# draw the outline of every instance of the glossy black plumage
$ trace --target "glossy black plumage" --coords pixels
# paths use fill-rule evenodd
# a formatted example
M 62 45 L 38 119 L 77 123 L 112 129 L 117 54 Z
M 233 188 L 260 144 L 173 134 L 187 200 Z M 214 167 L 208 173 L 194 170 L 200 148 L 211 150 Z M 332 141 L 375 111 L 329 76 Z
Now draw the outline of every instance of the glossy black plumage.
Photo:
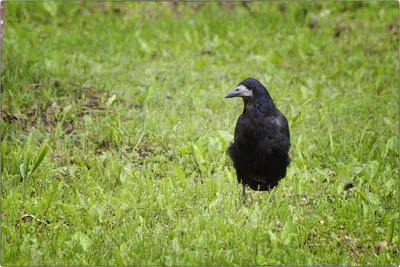
M 226 95 L 225 98 L 236 97 L 242 97 L 244 104 L 243 113 L 238 117 L 234 135 L 234 141 L 229 147 L 227 152 L 233 163 L 236 170 L 238 182 L 243 184 L 243 191 L 246 184 L 252 189 L 263 191 L 271 189 L 278 184 L 279 180 L 286 176 L 286 170 L 291 160 L 288 154 L 290 146 L 290 133 L 287 119 L 276 107 L 270 95 L 265 87 L 258 81 L 252 78 L 247 78 L 241 82 L 238 86 Z

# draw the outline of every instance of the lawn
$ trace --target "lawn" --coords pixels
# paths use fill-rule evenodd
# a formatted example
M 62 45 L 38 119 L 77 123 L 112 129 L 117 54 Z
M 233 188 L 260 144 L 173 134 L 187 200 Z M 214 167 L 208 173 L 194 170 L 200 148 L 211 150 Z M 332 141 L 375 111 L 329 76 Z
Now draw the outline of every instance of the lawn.
M 1 205 L 1 265 L 288 265 L 399 265 L 398 117 L 398 61 L 399 57 L 398 2 L 371 3 L 363 2 L 299 3 L 260 2 L 254 3 L 170 3 L 8 2 L 2 56 L 1 93 Z M 244 201 L 231 163 L 225 152 L 233 137 L 234 126 L 243 106 L 241 99 L 223 99 L 224 95 L 246 77 L 254 77 L 266 85 L 276 104 L 288 119 L 291 132 L 291 164 L 286 177 L 270 192 L 255 192 L 248 189 Z

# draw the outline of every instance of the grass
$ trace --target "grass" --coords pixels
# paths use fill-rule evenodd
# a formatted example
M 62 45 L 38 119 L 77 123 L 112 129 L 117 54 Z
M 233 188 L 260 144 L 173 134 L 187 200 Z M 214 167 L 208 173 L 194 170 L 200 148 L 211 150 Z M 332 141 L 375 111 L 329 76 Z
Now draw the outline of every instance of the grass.
M 7 7 L 6 30 L 2 54 L 1 99 L 2 242 L 1 265 L 10 265 L 399 265 L 398 143 L 398 4 L 394 2 L 372 3 L 232 3 L 102 3 L 8 2 Z M 286 178 L 270 193 L 247 191 L 245 202 L 240 199 L 241 187 L 236 181 L 235 171 L 225 153 L 242 107 L 241 100 L 224 100 L 222 96 L 246 77 L 254 77 L 266 84 L 277 105 L 288 118 L 292 135 L 291 162 Z

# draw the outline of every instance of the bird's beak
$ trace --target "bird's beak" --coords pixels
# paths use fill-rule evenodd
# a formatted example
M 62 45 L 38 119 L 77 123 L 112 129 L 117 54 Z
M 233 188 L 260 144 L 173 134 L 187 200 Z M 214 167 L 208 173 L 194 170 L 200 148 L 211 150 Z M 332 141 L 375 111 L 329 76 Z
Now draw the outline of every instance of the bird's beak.
M 253 95 L 252 91 L 248 89 L 248 88 L 243 85 L 239 85 L 238 87 L 232 90 L 225 95 L 225 98 L 242 97 L 252 97 Z

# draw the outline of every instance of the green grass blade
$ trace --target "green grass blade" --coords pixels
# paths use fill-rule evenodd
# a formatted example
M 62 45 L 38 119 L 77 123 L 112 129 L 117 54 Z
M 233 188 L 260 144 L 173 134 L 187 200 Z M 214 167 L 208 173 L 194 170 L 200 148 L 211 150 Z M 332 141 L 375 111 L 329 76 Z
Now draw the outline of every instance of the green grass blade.
M 49 147 L 46 141 L 45 144 L 44 142 L 39 150 L 39 155 L 35 161 L 33 166 L 30 172 L 30 174 L 31 176 L 38 167 L 41 163 L 46 155 L 47 155 L 49 148 Z
M 2 143 L 1 152 L 1 161 L 0 165 L 1 163 L 0 169 L 2 173 L 4 169 L 5 160 L 6 142 L 3 141 Z
M 32 159 L 32 152 L 28 147 L 26 152 L 25 150 L 23 165 L 22 163 L 23 177 L 24 178 L 26 178 L 28 174 L 29 168 L 30 163 Z

